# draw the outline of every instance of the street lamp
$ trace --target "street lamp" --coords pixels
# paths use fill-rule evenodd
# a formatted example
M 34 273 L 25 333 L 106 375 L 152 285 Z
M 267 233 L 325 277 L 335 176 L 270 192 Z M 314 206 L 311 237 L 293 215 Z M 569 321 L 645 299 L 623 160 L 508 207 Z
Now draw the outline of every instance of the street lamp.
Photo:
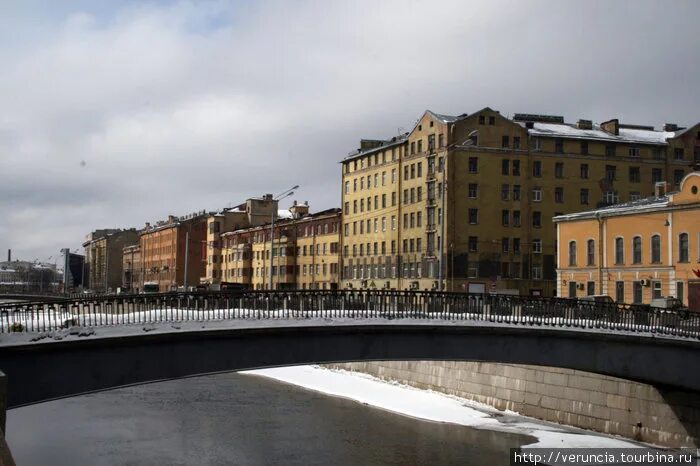
M 273 250 L 274 246 L 274 221 L 277 213 L 274 208 L 271 215 L 271 237 L 270 260 L 270 269 L 269 274 L 270 282 L 270 290 L 274 290 L 273 276 L 274 258 Z M 274 197 L 272 201 L 278 201 L 293 195 L 294 194 L 294 190 L 299 188 L 299 185 L 295 185 Z

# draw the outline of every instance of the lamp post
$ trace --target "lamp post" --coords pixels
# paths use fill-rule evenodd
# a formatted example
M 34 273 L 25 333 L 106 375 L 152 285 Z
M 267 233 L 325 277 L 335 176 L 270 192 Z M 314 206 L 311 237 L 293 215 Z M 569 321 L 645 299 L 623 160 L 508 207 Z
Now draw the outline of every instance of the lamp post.
M 274 256 L 273 252 L 274 244 L 274 223 L 277 212 L 276 213 L 274 208 L 271 215 L 271 239 L 270 256 L 269 287 L 270 290 L 274 290 L 273 274 L 274 262 Z M 299 188 L 299 185 L 296 185 L 286 190 L 273 198 L 273 201 L 278 201 L 293 195 L 294 194 L 294 190 Z

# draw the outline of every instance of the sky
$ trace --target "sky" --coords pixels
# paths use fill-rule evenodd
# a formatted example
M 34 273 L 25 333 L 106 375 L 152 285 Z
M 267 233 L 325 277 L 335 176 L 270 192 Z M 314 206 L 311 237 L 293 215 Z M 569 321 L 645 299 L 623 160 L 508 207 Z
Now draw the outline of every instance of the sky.
M 201 210 L 217 210 L 266 193 L 279 194 L 294 185 L 301 185 L 291 200 L 309 201 L 312 212 L 340 206 L 341 168 L 338 162 L 358 146 L 360 138 L 388 138 L 411 129 L 426 108 L 444 114 L 471 113 L 488 106 L 507 116 L 517 112 L 563 115 L 568 122 L 583 118 L 599 122 L 618 117 L 621 122 L 659 126 L 668 121 L 685 126 L 700 121 L 700 31 L 697 27 L 700 5 L 697 1 L 401 1 L 160 1 L 27 1 L 0 4 L 0 259 L 10 247 L 14 258 L 54 262 L 61 248 L 80 249 L 86 234 L 95 229 L 141 227 L 146 223 Z

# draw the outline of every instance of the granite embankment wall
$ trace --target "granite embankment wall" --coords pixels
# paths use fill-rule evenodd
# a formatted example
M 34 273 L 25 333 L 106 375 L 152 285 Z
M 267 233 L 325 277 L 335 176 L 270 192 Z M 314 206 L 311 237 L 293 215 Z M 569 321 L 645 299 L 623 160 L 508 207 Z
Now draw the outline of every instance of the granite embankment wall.
M 402 361 L 398 362 L 372 362 L 333 364 L 328 367 L 367 373 L 383 379 L 397 381 L 417 388 L 434 390 L 486 404 L 501 410 L 510 410 L 530 417 L 620 436 L 669 447 L 698 447 L 700 435 L 700 394 L 675 390 L 574 370 L 534 366 L 471 362 Z

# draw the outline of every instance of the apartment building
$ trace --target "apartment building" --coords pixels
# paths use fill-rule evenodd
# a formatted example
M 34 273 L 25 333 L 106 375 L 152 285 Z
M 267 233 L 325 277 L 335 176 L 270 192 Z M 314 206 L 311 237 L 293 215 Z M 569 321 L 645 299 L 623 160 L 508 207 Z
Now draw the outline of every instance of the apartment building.
M 560 247 L 558 251 L 557 286 L 559 296 L 578 297 L 604 293 L 619 302 L 649 304 L 654 297 L 673 296 L 700 312 L 700 172 L 692 172 L 682 180 L 678 192 L 665 193 L 667 182 L 659 182 L 655 196 L 592 210 L 554 217 Z
M 339 269 L 340 255 L 340 209 L 333 209 L 311 214 L 307 204 L 295 204 L 290 208 L 291 218 L 285 218 L 275 222 L 274 229 L 274 245 L 271 240 L 272 227 L 271 223 L 221 234 L 223 257 L 223 281 L 246 284 L 255 289 L 338 289 L 340 279 Z
M 278 211 L 278 203 L 270 193 L 258 198 L 247 199 L 245 203 L 232 208 L 224 209 L 218 212 L 211 213 L 207 219 L 206 258 L 206 268 L 205 273 L 201 278 L 201 283 L 209 285 L 216 285 L 226 280 L 223 271 L 224 266 L 223 259 L 226 252 L 222 247 L 221 234 L 271 222 L 274 215 L 275 220 L 280 216 L 285 217 L 287 213 Z
M 157 285 L 160 292 L 175 290 L 181 287 L 193 287 L 199 284 L 206 271 L 207 231 L 207 223 L 211 213 L 204 211 L 178 217 L 170 215 L 167 220 L 161 221 L 154 224 L 146 223 L 145 227 L 140 234 L 139 241 L 142 272 L 139 288 L 143 290 L 144 284 Z
M 578 211 L 589 206 L 599 207 L 652 195 L 655 183 L 663 180 L 674 186 L 700 162 L 697 125 L 687 130 L 668 123 L 661 131 L 648 126 L 624 124 L 615 119 L 597 125 L 582 119 L 575 124 L 566 123 L 561 116 L 518 114 L 509 119 L 488 107 L 474 113 L 451 116 L 426 111 L 410 132 L 385 140 L 362 140 L 359 148 L 342 160 L 342 225 L 343 286 L 349 288 L 419 289 L 443 289 L 451 291 L 490 291 L 538 295 L 554 295 L 556 239 L 552 216 Z
M 123 273 L 122 278 L 122 289 L 138 293 L 142 290 L 142 285 L 143 281 L 142 277 L 143 269 L 142 265 L 140 244 L 136 244 L 128 245 L 123 248 L 122 257 L 122 269 Z
M 104 229 L 96 230 L 85 236 L 86 240 L 82 245 L 85 251 L 85 272 L 87 279 L 86 287 L 96 292 L 113 291 L 122 285 L 123 248 L 128 245 L 138 243 L 138 231 L 133 228 L 128 230 L 114 229 Z

